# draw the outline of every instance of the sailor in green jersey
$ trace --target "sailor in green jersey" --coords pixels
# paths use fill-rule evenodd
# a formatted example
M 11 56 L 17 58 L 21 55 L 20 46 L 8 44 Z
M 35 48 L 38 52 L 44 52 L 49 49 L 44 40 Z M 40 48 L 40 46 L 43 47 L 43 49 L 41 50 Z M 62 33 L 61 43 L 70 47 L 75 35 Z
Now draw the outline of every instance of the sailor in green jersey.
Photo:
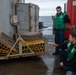
M 56 44 L 60 44 L 64 42 L 64 33 L 66 25 L 66 23 L 70 23 L 70 20 L 67 14 L 62 12 L 61 7 L 59 5 L 56 9 L 57 13 L 55 16 L 54 20 L 54 24 L 55 36 L 55 42 Z M 55 52 L 54 51 L 53 55 L 59 54 L 59 49 L 60 48 L 56 47 Z
M 54 22 L 54 28 L 57 29 L 64 29 L 66 25 L 67 24 L 63 22 L 63 18 L 64 18 L 66 14 L 62 12 L 58 15 L 58 13 L 55 17 Z
M 59 51 L 59 57 L 60 63 L 59 61 L 60 68 L 62 68 L 64 70 L 68 71 L 72 71 L 76 72 L 76 33 L 71 33 L 69 36 L 69 41 L 66 42 L 62 44 L 51 44 L 51 46 L 57 47 L 58 45 L 59 49 L 62 49 L 60 50 Z

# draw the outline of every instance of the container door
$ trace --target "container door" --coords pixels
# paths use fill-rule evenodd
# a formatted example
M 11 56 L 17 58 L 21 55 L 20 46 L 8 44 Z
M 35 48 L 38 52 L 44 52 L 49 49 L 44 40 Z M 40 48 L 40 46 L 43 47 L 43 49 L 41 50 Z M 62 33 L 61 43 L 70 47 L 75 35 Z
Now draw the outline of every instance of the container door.
M 29 5 L 27 4 L 22 3 L 18 3 L 17 5 L 16 3 L 16 9 L 19 21 L 21 25 L 20 24 L 21 33 L 24 33 L 29 31 Z

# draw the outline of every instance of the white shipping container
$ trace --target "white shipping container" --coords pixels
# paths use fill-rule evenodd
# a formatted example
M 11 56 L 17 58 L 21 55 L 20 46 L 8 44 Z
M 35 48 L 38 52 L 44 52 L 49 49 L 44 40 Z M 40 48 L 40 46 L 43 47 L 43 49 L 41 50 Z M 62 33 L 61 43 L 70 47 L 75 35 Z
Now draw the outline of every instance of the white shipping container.
M 36 13 L 36 11 L 39 12 L 39 7 L 37 5 L 30 3 L 18 3 L 17 5 L 16 3 L 16 8 L 19 21 L 21 25 L 20 24 L 21 33 L 30 32 L 36 32 L 36 30 L 39 30 L 35 27 L 37 26 L 39 21 L 39 17 L 36 16 L 39 16 L 39 13 Z M 36 7 L 38 7 L 38 10 L 36 10 Z M 37 23 L 36 24 L 36 22 L 37 22 Z

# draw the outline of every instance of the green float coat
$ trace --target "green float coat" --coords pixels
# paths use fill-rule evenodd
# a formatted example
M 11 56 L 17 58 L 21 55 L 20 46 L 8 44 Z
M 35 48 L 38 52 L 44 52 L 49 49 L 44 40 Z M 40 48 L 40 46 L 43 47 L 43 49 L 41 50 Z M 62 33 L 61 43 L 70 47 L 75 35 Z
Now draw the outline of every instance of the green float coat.
M 61 29 L 65 28 L 66 25 L 63 21 L 64 16 L 67 14 L 64 13 L 59 14 L 61 15 L 57 15 L 57 13 L 54 19 L 54 28 L 57 29 Z
M 71 60 L 72 59 L 75 52 L 76 52 L 76 47 L 75 49 L 76 45 L 76 43 L 71 50 L 70 49 L 71 45 L 70 41 L 67 46 L 67 50 L 68 56 L 68 60 Z M 69 53 L 68 54 L 69 49 L 70 51 Z

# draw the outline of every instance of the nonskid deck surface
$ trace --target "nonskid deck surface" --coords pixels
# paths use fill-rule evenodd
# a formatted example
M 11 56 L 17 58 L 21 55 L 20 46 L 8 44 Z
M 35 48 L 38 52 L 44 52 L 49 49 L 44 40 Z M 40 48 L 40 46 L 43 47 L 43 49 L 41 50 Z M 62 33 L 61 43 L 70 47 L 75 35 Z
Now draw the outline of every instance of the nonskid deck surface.
M 65 74 L 64 72 L 56 70 L 55 67 L 56 66 L 58 65 L 58 62 L 54 60 L 57 60 L 57 57 L 52 55 L 52 53 L 53 53 L 55 49 L 50 47 L 50 46 L 48 43 L 48 54 L 44 54 L 40 56 L 31 57 L 21 58 L 8 60 L 0 61 L 0 75 L 72 75 L 71 72 Z M 46 36 L 50 44 L 51 43 L 53 43 L 53 41 L 49 41 L 49 40 L 53 40 L 52 36 L 50 35 L 51 36 Z

